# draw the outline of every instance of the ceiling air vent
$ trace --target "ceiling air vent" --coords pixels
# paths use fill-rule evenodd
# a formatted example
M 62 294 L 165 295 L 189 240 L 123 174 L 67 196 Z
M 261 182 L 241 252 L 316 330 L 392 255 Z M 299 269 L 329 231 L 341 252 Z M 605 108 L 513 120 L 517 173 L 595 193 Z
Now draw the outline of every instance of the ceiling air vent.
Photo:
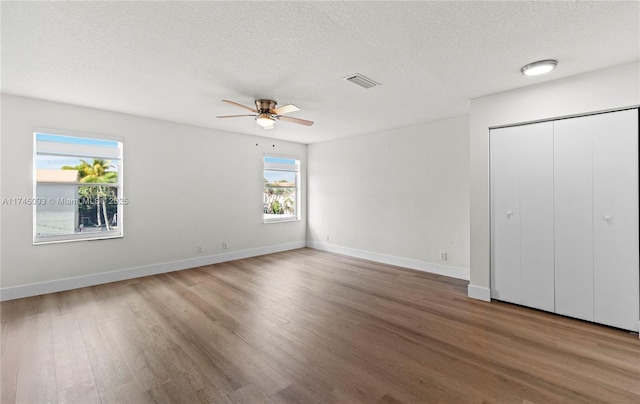
M 366 89 L 371 88 L 377 86 L 381 85 L 380 84 L 358 73 L 354 73 L 356 74 L 353 74 L 343 78 L 343 79 Z

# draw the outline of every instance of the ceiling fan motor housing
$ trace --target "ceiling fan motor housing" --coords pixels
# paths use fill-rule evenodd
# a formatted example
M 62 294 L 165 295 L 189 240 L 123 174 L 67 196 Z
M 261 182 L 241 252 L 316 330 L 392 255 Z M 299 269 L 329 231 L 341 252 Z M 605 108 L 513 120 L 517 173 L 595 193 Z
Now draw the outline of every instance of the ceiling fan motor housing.
M 271 100 L 263 99 L 258 99 L 260 100 L 255 100 L 256 108 L 261 113 L 271 113 L 271 110 L 275 109 L 277 103 L 275 101 Z
M 276 105 L 276 101 L 264 99 L 255 100 L 256 108 L 259 112 L 259 114 L 256 118 L 257 123 L 261 126 L 265 128 L 270 128 L 275 121 L 275 116 L 272 112 Z

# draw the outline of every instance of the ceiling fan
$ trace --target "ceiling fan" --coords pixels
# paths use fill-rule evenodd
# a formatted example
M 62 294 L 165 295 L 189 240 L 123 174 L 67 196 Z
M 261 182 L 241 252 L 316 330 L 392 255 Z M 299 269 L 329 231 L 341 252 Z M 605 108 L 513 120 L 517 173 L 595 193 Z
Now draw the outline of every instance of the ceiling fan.
M 272 100 L 263 99 L 259 99 L 255 101 L 256 109 L 249 107 L 227 100 L 221 100 L 224 102 L 253 112 L 256 114 L 217 116 L 217 118 L 229 118 L 250 116 L 255 117 L 257 123 L 266 129 L 272 127 L 276 120 L 282 120 L 307 126 L 311 126 L 315 122 L 307 120 L 285 116 L 281 115 L 300 110 L 297 106 L 290 104 L 276 108 L 277 102 Z

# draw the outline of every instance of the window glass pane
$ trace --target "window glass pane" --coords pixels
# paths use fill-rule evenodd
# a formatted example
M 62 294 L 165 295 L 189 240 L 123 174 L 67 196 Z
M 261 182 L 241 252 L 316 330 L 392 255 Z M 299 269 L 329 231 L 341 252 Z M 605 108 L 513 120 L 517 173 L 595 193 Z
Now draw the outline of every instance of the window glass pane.
M 58 135 L 50 134 L 36 133 L 36 140 L 41 141 L 63 143 L 105 147 L 114 148 L 118 148 L 118 142 L 114 141 L 103 140 L 90 138 L 77 137 Z
M 35 147 L 34 162 L 36 186 L 36 202 L 34 206 L 35 223 L 34 228 L 34 242 L 59 241 L 122 236 L 121 209 L 122 203 L 120 171 L 121 167 L 122 143 L 118 141 L 40 133 L 35 133 Z
M 119 227 L 118 208 L 118 193 L 117 187 L 101 186 L 80 186 L 73 184 L 45 184 L 37 184 L 36 197 L 36 237 L 42 237 L 111 231 L 117 231 Z
M 264 159 L 265 163 L 272 163 L 283 164 L 296 165 L 296 160 L 292 159 L 281 158 L 275 157 L 266 156 Z
M 287 188 L 265 187 L 264 194 L 264 210 L 265 218 L 273 218 L 281 216 L 285 216 L 296 217 L 295 188 Z
M 73 157 L 53 155 L 44 155 L 38 154 L 36 157 L 36 180 L 39 182 L 58 182 L 57 178 L 62 179 L 66 182 L 72 175 L 67 171 L 76 171 L 76 178 L 72 181 L 89 182 L 94 182 L 117 183 L 119 167 L 118 160 L 98 159 L 87 157 Z M 62 173 L 56 173 L 56 171 L 66 171 Z
M 297 205 L 297 199 L 298 195 L 297 184 L 299 176 L 299 160 L 287 158 L 268 156 L 264 156 L 264 190 L 263 199 L 264 205 L 263 210 L 265 222 L 271 221 L 294 220 L 298 218 Z
M 39 237 L 43 236 L 72 234 L 76 231 L 77 225 L 77 206 L 71 203 L 64 203 L 67 201 L 74 201 L 77 197 L 77 188 L 75 185 L 53 184 L 38 184 L 36 191 L 36 199 L 42 203 L 36 205 L 36 235 Z
M 264 170 L 265 186 L 276 187 L 296 187 L 296 172 L 286 171 L 278 171 Z

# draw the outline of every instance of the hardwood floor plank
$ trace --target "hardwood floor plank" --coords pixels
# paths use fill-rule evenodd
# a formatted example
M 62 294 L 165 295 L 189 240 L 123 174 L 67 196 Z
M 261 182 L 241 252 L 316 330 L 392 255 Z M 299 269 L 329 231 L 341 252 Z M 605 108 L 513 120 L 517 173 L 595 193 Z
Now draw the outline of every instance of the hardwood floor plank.
M 42 313 L 25 318 L 23 335 L 24 341 L 22 346 L 19 371 L 17 375 L 15 401 L 17 403 L 57 403 L 56 375 L 52 339 L 51 320 L 48 314 Z
M 161 353 L 149 346 L 145 336 L 139 329 L 134 314 L 130 309 L 126 299 L 120 298 L 111 302 L 109 310 L 104 312 L 103 316 L 110 333 L 140 391 L 145 392 L 170 381 L 170 376 L 164 365 L 164 361 L 160 357 Z
M 27 299 L 0 303 L 1 323 L 1 402 L 58 402 L 293 403 L 640 403 L 640 341 L 636 334 L 500 302 L 482 302 L 467 298 L 465 281 L 309 249 L 302 249 Z
M 2 305 L 2 332 L 0 342 L 0 374 L 1 378 L 0 389 L 0 403 L 11 403 L 16 402 L 16 393 L 18 376 L 21 366 L 21 358 L 24 345 L 25 335 L 24 318 L 16 314 L 21 304 L 9 301 L 6 306 Z
M 101 400 L 93 380 L 82 383 L 74 383 L 73 386 L 63 390 L 58 390 L 58 404 L 76 404 L 80 403 L 85 404 L 100 404 Z
M 272 401 L 266 393 L 264 392 L 257 386 L 253 384 L 248 384 L 237 389 L 229 394 L 228 398 L 231 403 L 238 404 L 268 403 L 272 403 Z
M 231 402 L 226 395 L 224 396 L 219 396 L 219 389 L 213 389 L 206 387 L 196 390 L 195 392 L 197 400 L 196 403 L 207 404 L 230 404 Z
M 53 345 L 56 375 L 57 388 L 59 392 L 69 389 L 76 385 L 95 385 L 91 367 L 78 322 L 75 313 L 70 313 L 60 316 L 52 316 L 52 323 Z
M 99 392 L 100 398 L 102 404 L 154 404 L 156 403 L 151 395 L 147 392 L 141 393 L 133 380 L 125 383 Z
M 129 369 L 110 333 L 108 326 L 104 319 L 100 316 L 94 317 L 86 317 L 79 320 L 79 323 L 96 386 L 99 393 L 107 391 L 128 383 L 133 382 L 133 378 Z
M 165 383 L 147 391 L 147 393 L 153 402 L 158 403 L 197 403 L 199 399 L 196 391 L 188 388 L 184 389 L 188 385 L 181 380 L 170 380 Z

